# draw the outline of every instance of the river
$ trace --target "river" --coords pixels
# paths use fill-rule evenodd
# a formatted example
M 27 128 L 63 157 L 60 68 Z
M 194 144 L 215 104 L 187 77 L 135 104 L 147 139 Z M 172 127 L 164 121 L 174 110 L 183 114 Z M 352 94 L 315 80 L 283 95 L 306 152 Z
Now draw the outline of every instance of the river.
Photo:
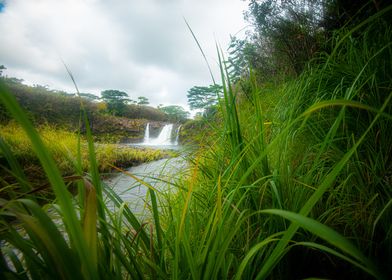
M 173 184 L 181 175 L 185 175 L 187 165 L 185 159 L 181 157 L 175 157 L 177 158 L 164 159 L 143 164 L 127 169 L 126 171 L 149 185 L 155 189 L 159 200 L 161 205 L 165 196 L 169 194 L 177 191 L 177 187 L 173 186 Z M 149 216 L 149 207 L 150 201 L 148 198 L 148 187 L 139 181 L 124 173 L 119 173 L 103 181 L 116 192 L 120 196 L 123 201 L 127 203 L 131 211 L 136 215 L 140 217 L 144 217 Z M 107 206 L 111 208 L 114 206 L 107 202 Z
M 147 163 L 128 169 L 126 173 L 120 173 L 105 180 L 105 183 L 115 191 L 125 203 L 126 202 L 133 213 L 142 217 L 148 216 L 149 210 L 148 189 L 150 185 L 156 192 L 158 203 L 161 207 L 164 203 L 163 199 L 166 195 L 177 191 L 177 187 L 173 187 L 173 183 L 186 171 L 186 160 L 182 157 L 175 157 L 177 158 L 165 159 Z M 178 145 L 178 141 L 181 125 L 178 125 L 173 136 L 173 124 L 165 124 L 162 128 L 158 136 L 154 138 L 150 136 L 150 124 L 147 123 L 143 142 L 138 144 L 132 144 L 132 146 L 138 147 L 140 146 L 155 149 L 170 149 L 180 151 L 184 148 L 180 145 Z M 115 207 L 109 202 L 106 203 L 109 208 Z M 131 177 L 136 175 L 137 179 Z

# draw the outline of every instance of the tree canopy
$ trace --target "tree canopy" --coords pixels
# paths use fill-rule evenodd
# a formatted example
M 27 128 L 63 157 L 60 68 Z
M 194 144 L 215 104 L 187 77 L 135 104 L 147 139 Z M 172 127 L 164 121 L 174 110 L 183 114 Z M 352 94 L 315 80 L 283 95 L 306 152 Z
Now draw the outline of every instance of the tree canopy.
M 176 122 L 180 122 L 184 121 L 189 118 L 190 113 L 186 111 L 185 110 L 183 107 L 176 105 L 172 105 L 168 106 L 164 106 L 159 108 L 159 110 L 167 114 L 170 120 L 171 121 Z
M 141 96 L 139 96 L 138 99 L 137 104 L 140 105 L 148 105 L 150 103 L 147 97 Z
M 245 39 L 232 38 L 229 48 L 229 56 L 227 62 L 230 78 L 235 82 L 251 68 L 257 72 L 259 79 L 266 81 L 278 76 L 299 76 L 308 64 L 320 52 L 329 52 L 329 45 L 325 43 L 331 38 L 334 31 L 344 26 L 348 27 L 356 25 L 387 6 L 390 1 L 344 0 L 332 0 L 328 1 L 318 0 L 248 0 L 248 9 L 245 13 L 245 19 L 254 27 L 253 31 L 249 31 Z M 390 18 L 388 23 L 392 22 Z
M 99 97 L 93 94 L 89 93 L 79 93 L 80 97 L 84 98 L 91 101 L 99 100 Z
M 7 69 L 4 65 L 0 65 L 0 76 L 2 76 L 2 74 L 3 70 Z
M 222 93 L 222 86 L 218 85 L 209 85 L 208 87 L 204 86 L 195 86 L 191 88 L 188 92 L 187 96 L 189 105 L 192 110 L 195 109 L 205 109 L 212 106 L 217 104 L 220 93 Z
M 105 101 L 107 105 L 108 112 L 116 116 L 122 116 L 124 113 L 126 109 L 126 102 L 129 101 L 127 93 L 122 91 L 116 90 L 105 90 L 101 92 L 101 99 Z

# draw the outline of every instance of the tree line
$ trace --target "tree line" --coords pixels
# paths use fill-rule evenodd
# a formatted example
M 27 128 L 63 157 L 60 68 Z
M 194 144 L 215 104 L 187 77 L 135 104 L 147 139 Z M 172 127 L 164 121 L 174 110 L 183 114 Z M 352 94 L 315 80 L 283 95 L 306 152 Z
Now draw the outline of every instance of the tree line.
M 243 14 L 251 29 L 246 32 L 245 39 L 232 36 L 228 49 L 228 56 L 224 64 L 227 69 L 231 82 L 239 86 L 246 97 L 251 90 L 248 79 L 251 71 L 260 84 L 268 82 L 277 82 L 297 77 L 305 70 L 309 62 L 315 62 L 317 56 L 323 53 L 329 54 L 333 47 L 333 35 L 336 30 L 353 27 L 389 5 L 389 1 L 346 0 L 248 0 L 248 8 Z M 188 90 L 188 104 L 191 109 L 203 109 L 206 117 L 210 112 L 214 112 L 222 93 L 222 87 L 216 84 L 204 86 L 195 86 Z M 385 19 L 391 24 L 392 19 Z
M 22 79 L 2 76 L 2 71 L 6 69 L 5 65 L 0 65 L 0 77 L 20 101 L 22 106 L 33 115 L 35 119 L 42 123 L 45 120 L 67 123 L 77 123 L 79 118 L 80 110 L 80 101 L 75 94 L 57 90 L 52 90 L 45 86 L 40 85 L 28 86 L 24 84 Z M 110 89 L 102 91 L 100 97 L 90 93 L 79 93 L 79 95 L 84 101 L 86 109 L 92 114 L 110 115 L 116 117 L 123 117 L 131 119 L 145 119 L 161 121 L 178 122 L 185 122 L 189 117 L 189 113 L 183 107 L 175 105 L 170 105 L 166 106 L 160 105 L 156 108 L 148 106 L 150 103 L 147 97 L 140 96 L 135 100 L 130 99 L 127 93 L 123 91 Z M 0 107 L 0 122 L 8 119 L 7 112 Z

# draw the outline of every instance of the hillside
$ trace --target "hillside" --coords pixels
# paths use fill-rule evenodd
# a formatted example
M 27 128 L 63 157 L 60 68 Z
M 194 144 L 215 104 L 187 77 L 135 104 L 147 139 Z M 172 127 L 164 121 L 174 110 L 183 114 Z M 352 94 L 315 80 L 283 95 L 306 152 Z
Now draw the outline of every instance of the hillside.
M 101 101 L 93 101 L 87 98 L 81 98 L 75 95 L 60 91 L 54 91 L 42 86 L 35 86 L 33 87 L 22 84 L 21 80 L 14 78 L 3 78 L 5 84 L 16 98 L 19 103 L 27 112 L 31 120 L 38 126 L 48 124 L 72 131 L 77 131 L 80 126 L 81 102 L 87 113 L 93 134 L 96 140 L 100 140 L 108 142 L 131 141 L 136 141 L 142 139 L 144 134 L 144 130 L 147 122 L 154 122 L 155 126 L 161 127 L 163 123 L 168 121 L 168 115 L 157 109 L 149 106 L 132 104 L 126 105 L 126 109 L 123 117 L 113 116 L 107 112 L 105 102 Z M 0 123 L 6 123 L 11 119 L 6 111 L 0 104 Z M 82 133 L 84 128 L 82 123 Z

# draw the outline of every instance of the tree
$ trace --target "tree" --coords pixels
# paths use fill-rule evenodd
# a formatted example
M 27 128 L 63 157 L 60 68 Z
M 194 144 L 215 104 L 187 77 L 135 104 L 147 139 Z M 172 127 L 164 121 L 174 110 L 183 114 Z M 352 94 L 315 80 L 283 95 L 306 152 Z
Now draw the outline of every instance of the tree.
M 127 93 L 117 90 L 105 90 L 101 92 L 101 99 L 105 101 L 107 105 L 108 112 L 114 115 L 118 116 L 122 116 L 124 113 L 126 109 L 126 102 L 129 101 Z
M 90 101 L 95 101 L 99 100 L 99 97 L 93 94 L 89 93 L 82 93 L 78 94 L 81 95 L 79 96 Z
M 256 69 L 267 68 L 268 66 L 263 58 L 266 54 L 258 53 L 257 45 L 251 42 L 247 39 L 240 39 L 232 35 L 230 44 L 228 48 L 228 58 L 226 62 L 228 69 L 228 73 L 230 80 L 234 83 L 240 80 L 244 76 L 249 76 L 249 69 Z M 269 72 L 267 70 L 262 72 Z
M 0 78 L 2 75 L 3 70 L 7 69 L 4 65 L 0 65 Z
M 195 109 L 205 109 L 212 106 L 217 104 L 220 93 L 222 93 L 222 86 L 218 85 L 211 85 L 207 87 L 203 86 L 195 86 L 191 88 L 188 92 L 187 96 L 189 105 L 192 110 Z
M 147 97 L 139 96 L 138 99 L 137 104 L 140 105 L 148 105 L 149 103 L 149 101 Z
M 189 118 L 190 113 L 184 110 L 184 108 L 180 106 L 175 105 L 172 105 L 168 106 L 160 107 L 159 110 L 167 114 L 170 120 L 171 121 L 176 122 L 180 122 L 184 121 Z
M 331 36 L 333 31 L 338 29 L 344 26 L 348 27 L 357 25 L 376 13 L 390 5 L 390 1 L 384 1 L 376 0 L 372 1 L 364 0 L 330 0 L 325 3 L 325 7 L 324 16 L 321 25 Z M 388 12 L 383 18 L 390 24 L 392 20 Z
M 245 40 L 241 40 L 233 36 L 231 36 L 231 41 L 228 50 L 229 55 L 227 60 L 228 70 L 229 77 L 232 82 L 236 82 L 243 74 L 247 69 L 245 68 L 249 68 L 249 65 L 247 65 L 247 60 L 244 58 L 243 53 L 244 46 L 247 42 Z
M 316 52 L 320 49 L 323 38 L 323 32 L 320 28 L 320 24 L 323 17 L 324 5 L 324 1 L 318 0 L 282 0 L 278 1 L 266 0 L 262 1 L 258 0 L 249 0 L 249 10 L 246 14 L 246 19 L 255 27 L 255 31 L 250 38 L 251 42 L 257 47 L 257 52 L 260 56 L 262 61 L 261 66 L 265 65 L 272 66 L 265 69 L 260 69 L 262 75 L 267 75 L 278 73 L 300 74 L 309 60 L 313 58 Z

